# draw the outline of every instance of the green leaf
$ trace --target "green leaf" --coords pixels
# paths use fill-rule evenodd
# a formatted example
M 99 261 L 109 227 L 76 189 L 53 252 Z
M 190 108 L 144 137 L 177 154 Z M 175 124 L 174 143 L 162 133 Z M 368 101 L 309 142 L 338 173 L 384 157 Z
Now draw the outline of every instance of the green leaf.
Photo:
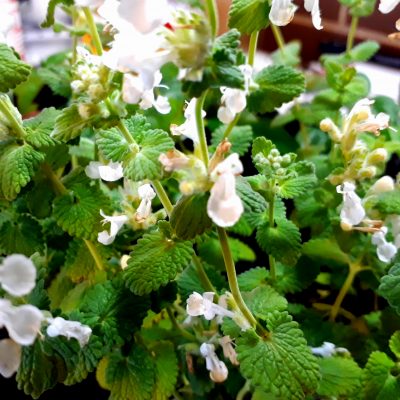
M 125 138 L 122 135 L 118 128 L 114 127 L 107 130 L 101 130 L 97 132 L 96 139 L 96 143 L 106 159 L 111 160 L 115 162 L 121 162 L 128 156 L 130 152 L 129 145 Z
M 300 54 L 301 48 L 301 42 L 296 40 L 297 41 L 292 41 L 284 45 L 283 49 L 278 49 L 272 53 L 271 52 L 271 57 L 275 65 L 283 65 L 290 66 L 294 67 L 300 64 L 301 60 Z
M 278 66 L 270 66 L 262 70 L 255 76 L 254 80 L 260 87 L 250 94 L 248 101 L 250 111 L 264 113 L 274 111 L 274 109 L 281 106 L 282 104 L 290 101 L 305 91 L 305 79 L 303 74 L 290 67 L 280 65 Z
M 400 331 L 398 330 L 392 335 L 389 342 L 389 346 L 391 350 L 399 360 L 400 358 Z
M 56 95 L 62 96 L 66 98 L 70 97 L 72 93 L 71 86 L 71 76 L 69 64 L 59 63 L 57 64 L 49 64 L 45 66 L 38 68 L 37 72 L 39 76 L 45 84 L 47 84 Z
M 386 192 L 380 194 L 377 199 L 374 205 L 374 209 L 375 208 L 384 214 L 400 214 L 400 191 L 395 189 L 394 191 Z
M 156 369 L 155 374 L 155 388 L 152 396 L 152 400 L 168 400 L 175 390 L 175 386 L 177 382 L 178 374 L 178 360 L 172 343 L 168 342 L 158 342 L 149 349 L 155 356 L 155 365 Z
M 378 293 L 386 299 L 389 303 L 396 311 L 400 315 L 400 263 L 396 263 L 388 272 L 388 274 L 382 277 L 380 285 L 378 289 Z
M 249 270 L 238 275 L 238 281 L 241 291 L 246 291 L 250 292 L 251 290 L 255 289 L 260 286 L 266 284 L 269 273 L 265 268 L 260 267 L 256 267 Z
M 241 199 L 244 207 L 245 213 L 262 213 L 267 209 L 267 204 L 263 196 L 254 190 L 252 188 L 248 181 L 243 177 L 236 177 L 236 189 L 237 193 Z
M 99 188 L 97 183 L 85 179 L 83 183 L 74 184 L 69 192 L 56 198 L 53 204 L 53 216 L 60 227 L 70 235 L 76 237 L 95 241 L 99 232 L 108 228 L 102 226 L 101 222 L 102 218 L 99 212 L 101 208 L 106 214 L 110 207 L 110 203 L 109 199 Z
M 128 356 L 124 357 L 120 351 L 116 351 L 106 358 L 106 363 L 105 378 L 108 389 L 111 391 L 110 400 L 150 400 L 155 386 L 155 372 L 153 360 L 149 354 L 144 348 L 137 346 L 133 346 Z
M 229 27 L 238 29 L 241 33 L 250 34 L 255 31 L 259 31 L 269 26 L 269 15 L 270 7 L 267 0 L 233 0 L 229 12 Z
M 256 238 L 259 245 L 266 253 L 273 256 L 276 260 L 288 265 L 295 265 L 301 253 L 301 236 L 299 230 L 295 224 L 289 220 L 283 219 L 276 219 L 276 226 L 270 227 L 268 223 L 264 223 L 258 227 Z
M 370 15 L 374 12 L 376 3 L 376 0 L 339 0 L 340 3 L 344 5 L 349 7 L 350 13 L 353 17 L 366 17 Z
M 350 260 L 348 255 L 344 252 L 343 252 L 334 238 L 321 238 L 317 239 L 312 239 L 303 245 L 302 252 L 310 258 L 314 258 L 318 260 L 331 260 L 337 262 L 341 264 L 349 264 Z
M 229 137 L 229 141 L 233 144 L 230 150 L 233 153 L 237 153 L 241 156 L 247 153 L 253 139 L 253 133 L 252 129 L 250 125 L 243 125 L 234 127 Z M 219 143 L 223 140 L 223 136 L 227 126 L 221 125 L 212 133 L 210 152 L 214 152 Z
M 52 26 L 55 22 L 54 17 L 55 12 L 58 5 L 62 5 L 69 6 L 74 4 L 74 0 L 50 0 L 48 6 L 46 18 L 45 20 L 41 25 L 42 28 L 48 28 Z
M 245 302 L 256 317 L 267 321 L 269 317 L 269 313 L 276 311 L 286 311 L 288 304 L 285 298 L 275 291 L 272 287 L 267 285 L 263 285 L 254 289 L 250 292 L 244 292 L 243 295 Z
M 54 129 L 51 136 L 56 139 L 65 142 L 67 142 L 79 136 L 82 132 L 84 128 L 91 126 L 92 121 L 97 117 L 93 116 L 87 119 L 82 118 L 78 110 L 78 105 L 73 104 L 68 107 L 63 109 L 60 114 L 57 118 L 54 127 Z
M 240 260 L 245 261 L 254 262 L 256 258 L 256 255 L 252 248 L 238 239 L 234 238 L 230 238 L 228 239 L 230 248 L 232 253 L 232 256 L 235 262 Z
M 287 312 L 281 312 L 276 311 L 268 315 L 267 324 L 270 335 L 264 339 L 260 337 L 252 330 L 248 330 L 236 341 L 237 345 L 236 349 L 241 371 L 245 378 L 251 380 L 252 384 L 280 398 L 290 400 L 304 399 L 306 392 L 311 392 L 316 389 L 319 378 L 319 369 L 316 359 L 311 352 L 298 325 Z
M 50 135 L 54 127 L 56 119 L 60 112 L 54 108 L 47 108 L 42 111 L 39 115 L 33 118 L 22 121 L 25 129 L 26 135 L 24 139 L 34 147 L 51 146 L 55 144 L 54 139 Z
M 161 286 L 165 285 L 176 277 L 177 273 L 181 272 L 190 262 L 193 252 L 192 244 L 188 241 L 183 241 L 166 235 L 162 228 L 164 225 L 159 223 L 159 229 L 150 233 L 144 234 L 142 238 L 138 240 L 131 253 L 131 257 L 128 262 L 128 266 L 124 271 L 124 275 L 127 285 L 135 294 L 142 295 L 158 289 Z
M 203 193 L 182 197 L 174 207 L 170 220 L 171 226 L 174 232 L 179 239 L 187 240 L 194 239 L 197 235 L 201 235 L 212 228 L 212 222 L 207 213 L 207 203 L 209 196 Z
M 349 358 L 331 357 L 326 358 L 319 358 L 318 361 L 320 367 L 321 379 L 317 391 L 318 394 L 322 396 L 338 398 L 342 396 L 348 396 L 354 393 L 356 389 L 360 389 L 361 383 L 361 377 L 362 371 L 355 361 Z
M 374 351 L 370 356 L 363 372 L 363 378 L 364 400 L 380 400 L 397 399 L 400 392 L 400 383 L 397 378 L 391 374 L 391 369 L 396 365 L 384 352 Z
M 339 55 L 325 55 L 321 56 L 321 60 L 323 63 L 328 60 L 333 60 L 340 63 L 344 64 L 348 64 L 354 62 L 358 62 L 367 61 L 375 55 L 378 50 L 379 50 L 380 46 L 377 42 L 369 40 L 358 44 L 351 49 L 350 52 L 346 52 Z
M 7 200 L 12 200 L 16 198 L 21 189 L 29 183 L 34 175 L 40 163 L 43 162 L 45 157 L 43 153 L 36 151 L 31 145 L 27 144 L 20 145 L 14 144 L 8 144 L 0 148 L 0 165 L 2 166 L 0 170 L 0 188 L 3 195 Z
M 7 93 L 10 89 L 14 89 L 18 85 L 23 82 L 27 80 L 31 72 L 31 67 L 19 59 L 14 51 L 4 43 L 0 43 L 0 92 Z

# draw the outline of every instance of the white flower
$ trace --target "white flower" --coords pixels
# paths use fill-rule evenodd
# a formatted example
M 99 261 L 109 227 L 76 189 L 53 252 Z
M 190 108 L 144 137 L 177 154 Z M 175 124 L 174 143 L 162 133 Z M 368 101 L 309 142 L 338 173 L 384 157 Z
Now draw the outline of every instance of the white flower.
M 374 117 L 371 113 L 366 120 L 358 124 L 356 128 L 358 132 L 371 132 L 375 134 L 375 135 L 379 135 L 380 131 L 389 127 L 389 121 L 390 117 L 387 114 L 383 113 L 379 113 L 375 116 Z
M 213 303 L 214 293 L 212 292 L 206 292 L 202 295 L 194 291 L 187 300 L 187 305 L 186 310 L 189 316 L 193 317 L 198 316 L 204 316 L 206 320 L 211 320 L 218 316 L 225 316 L 233 318 L 234 313 L 219 305 Z
M 47 328 L 47 335 L 51 337 L 61 336 L 65 336 L 67 339 L 74 338 L 78 341 L 81 347 L 84 347 L 89 341 L 92 331 L 90 327 L 79 322 L 75 321 L 70 321 L 63 319 L 65 318 L 58 317 L 54 318 L 49 318 L 48 321 L 50 324 Z
M 118 162 L 111 162 L 107 165 L 102 164 L 101 162 L 91 161 L 87 167 L 85 168 L 85 172 L 88 177 L 92 179 L 101 179 L 110 182 L 120 180 L 123 176 L 123 171 L 122 164 Z
M 35 286 L 36 274 L 36 269 L 32 261 L 22 254 L 14 254 L 5 258 L 0 266 L 0 283 L 3 289 L 13 296 L 23 296 L 29 294 Z
M 214 223 L 221 227 L 229 227 L 234 225 L 239 219 L 244 210 L 240 197 L 236 193 L 236 188 L 235 175 L 243 172 L 243 166 L 237 153 L 234 153 L 216 166 L 211 175 L 211 179 L 215 182 L 210 192 L 210 197 L 207 204 L 207 213 Z
M 187 167 L 190 160 L 182 153 L 175 151 L 171 151 L 167 153 L 161 153 L 158 159 L 165 171 L 170 172 L 174 171 L 175 170 L 183 169 Z
M 171 131 L 172 135 L 178 136 L 182 135 L 192 140 L 194 144 L 198 144 L 199 140 L 196 121 L 195 112 L 197 98 L 192 98 L 189 103 L 188 102 L 184 113 L 185 121 L 182 125 L 179 126 L 175 125 L 171 125 Z M 206 112 L 202 109 L 202 118 L 206 117 Z
M 292 0 L 272 0 L 271 9 L 270 8 L 269 18 L 272 23 L 278 26 L 285 26 L 291 22 L 298 7 L 292 3 Z
M 4 339 L 0 341 L 0 373 L 3 377 L 8 378 L 12 376 L 18 369 L 20 364 L 21 358 L 21 346 L 19 345 L 11 339 Z
M 363 220 L 366 215 L 362 202 L 360 198 L 355 192 L 355 185 L 350 182 L 344 182 L 343 184 L 336 187 L 337 192 L 343 194 L 343 205 L 340 213 L 340 217 L 342 226 L 346 226 L 350 228 L 353 226 L 357 225 Z
M 327 342 L 323 342 L 323 345 L 319 347 L 313 347 L 311 348 L 312 354 L 320 356 L 325 358 L 327 357 L 331 357 L 336 354 L 339 353 L 349 354 L 349 352 L 346 348 L 340 347 L 336 347 L 333 343 Z
M 206 362 L 206 367 L 209 372 L 210 370 L 210 378 L 215 382 L 222 382 L 226 380 L 228 375 L 228 369 L 223 361 L 219 360 L 215 352 L 215 347 L 213 344 L 203 343 L 200 347 L 200 351 L 201 355 L 205 358 Z
M 237 354 L 233 346 L 233 344 L 232 340 L 229 335 L 223 337 L 219 339 L 219 342 L 223 350 L 224 357 L 229 359 L 232 364 L 235 365 L 239 365 L 239 363 L 237 359 Z
M 321 24 L 321 18 L 319 4 L 319 0 L 304 0 L 304 6 L 306 10 L 306 11 L 311 12 L 312 20 L 312 22 L 314 26 L 317 30 L 321 30 L 323 28 Z
M 136 212 L 136 219 L 139 220 L 145 220 L 150 215 L 151 211 L 151 207 L 152 199 L 154 199 L 156 195 L 155 191 L 153 189 L 150 184 L 144 184 L 138 188 L 138 194 L 141 200 L 141 202 Z
M 390 191 L 393 191 L 395 188 L 394 181 L 391 177 L 386 175 L 380 178 L 372 185 L 368 191 L 368 193 L 373 194 L 378 194 Z
M 387 227 L 382 227 L 380 231 L 376 232 L 372 235 L 371 240 L 372 244 L 377 245 L 377 255 L 380 261 L 385 263 L 389 263 L 393 259 L 397 253 L 397 248 L 392 242 L 387 242 L 385 237 L 388 231 Z
M 380 12 L 385 13 L 383 14 L 390 13 L 400 2 L 400 0 L 380 0 L 379 9 Z
M 111 244 L 114 240 L 117 234 L 124 224 L 128 221 L 128 217 L 126 215 L 112 216 L 108 216 L 104 214 L 102 210 L 100 210 L 100 215 L 104 218 L 102 222 L 103 224 L 110 223 L 110 232 L 103 231 L 98 234 L 98 241 L 103 244 L 107 245 Z

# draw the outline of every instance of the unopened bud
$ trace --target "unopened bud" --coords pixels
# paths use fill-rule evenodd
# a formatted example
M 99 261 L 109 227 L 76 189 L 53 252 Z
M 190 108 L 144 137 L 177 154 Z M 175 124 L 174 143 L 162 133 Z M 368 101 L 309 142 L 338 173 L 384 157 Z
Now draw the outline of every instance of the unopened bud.
M 376 149 L 369 154 L 367 158 L 367 163 L 371 165 L 386 161 L 388 158 L 388 152 L 383 148 L 380 148 Z
M 329 118 L 324 118 L 320 123 L 320 129 L 324 132 L 328 132 L 332 130 L 334 125 L 333 121 Z
M 342 221 L 341 221 L 340 225 L 343 231 L 349 231 L 353 230 L 353 226 L 350 224 L 346 222 Z
M 73 92 L 78 93 L 82 92 L 84 88 L 85 85 L 84 84 L 81 80 L 75 80 L 71 82 L 71 88 Z
M 393 191 L 395 187 L 394 184 L 394 179 L 389 176 L 383 176 L 374 183 L 368 191 L 372 193 L 375 194 L 386 192 Z
M 180 183 L 179 188 L 181 193 L 186 196 L 193 194 L 194 190 L 194 184 L 190 182 L 184 181 Z
M 376 167 L 372 166 L 362 168 L 359 172 L 359 177 L 362 178 L 366 179 L 367 178 L 372 178 L 376 175 L 377 171 Z
M 339 143 L 341 140 L 343 136 L 339 129 L 330 118 L 324 118 L 320 123 L 320 129 L 323 131 L 328 133 L 332 141 Z

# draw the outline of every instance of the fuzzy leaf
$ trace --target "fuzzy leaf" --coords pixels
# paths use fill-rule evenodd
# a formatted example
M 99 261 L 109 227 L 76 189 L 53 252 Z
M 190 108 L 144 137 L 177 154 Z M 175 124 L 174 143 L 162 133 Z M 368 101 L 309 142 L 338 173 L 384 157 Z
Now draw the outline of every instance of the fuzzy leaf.
M 303 245 L 302 251 L 306 256 L 320 260 L 331 260 L 337 262 L 341 264 L 349 264 L 350 260 L 348 255 L 342 251 L 335 239 L 323 238 L 317 239 L 312 239 Z
M 47 108 L 42 111 L 39 115 L 35 117 L 30 119 L 24 120 L 23 124 L 26 132 L 25 140 L 35 147 L 50 146 L 55 144 L 55 141 L 50 135 L 54 127 L 56 119 L 60 112 L 54 108 Z
M 236 190 L 243 203 L 244 208 L 245 212 L 260 213 L 264 212 L 267 208 L 267 204 L 264 198 L 257 192 L 253 190 L 251 186 L 248 182 L 244 177 L 236 177 Z
M 124 274 L 127 286 L 136 294 L 141 295 L 148 293 L 165 285 L 176 277 L 177 273 L 181 272 L 189 263 L 193 254 L 193 250 L 191 242 L 172 238 L 166 235 L 162 228 L 158 230 L 144 234 L 142 238 L 138 240 L 131 253 L 131 257 L 128 262 L 128 267 L 125 269 Z M 159 228 L 163 225 L 159 224 Z
M 250 125 L 243 125 L 234 127 L 229 137 L 229 141 L 233 144 L 230 150 L 233 153 L 237 153 L 241 156 L 247 153 L 252 141 L 253 137 L 253 133 L 252 129 Z M 217 146 L 223 139 L 223 137 L 226 127 L 225 125 L 220 125 L 212 134 L 210 152 L 214 152 Z
M 260 87 L 250 94 L 248 101 L 250 111 L 264 113 L 274 111 L 275 108 L 280 107 L 283 103 L 291 101 L 305 90 L 305 79 L 303 74 L 290 67 L 279 65 L 281 66 L 271 66 L 263 69 L 255 76 L 254 80 Z
M 276 260 L 288 265 L 294 265 L 300 256 L 301 250 L 301 235 L 296 225 L 292 221 L 281 218 L 276 220 L 276 227 L 271 227 L 267 224 L 260 225 L 257 230 L 256 238 L 258 243 L 263 250 L 270 255 L 272 255 Z
M 385 192 L 380 194 L 374 207 L 384 214 L 400 214 L 400 193 L 399 189 L 394 191 Z
M 397 263 L 389 270 L 387 275 L 386 275 L 381 278 L 381 282 L 378 290 L 379 294 L 384 297 L 395 310 L 400 315 L 400 263 Z
M 376 0 L 339 0 L 340 3 L 348 7 L 349 7 L 350 13 L 353 17 L 366 17 L 372 14 L 375 8 L 376 2 Z
M 400 358 L 400 331 L 396 331 L 391 337 L 389 342 L 389 346 L 391 350 L 399 360 Z
M 270 7 L 267 0 L 233 0 L 229 12 L 229 27 L 238 29 L 241 33 L 250 34 L 255 31 L 259 31 L 265 28 L 269 25 L 269 13 Z
M 14 144 L 10 144 L 0 148 L 0 165 L 2 166 L 0 170 L 0 188 L 3 195 L 7 200 L 12 200 L 16 198 L 21 189 L 29 183 L 34 175 L 40 163 L 44 161 L 45 157 L 43 153 L 36 151 L 31 145 L 27 144 L 20 145 Z
M 242 273 L 238 276 L 238 280 L 239 286 L 242 291 L 250 291 L 262 285 L 266 284 L 269 273 L 265 268 L 260 267 L 256 267 Z
M 10 89 L 14 89 L 18 85 L 23 82 L 26 81 L 30 74 L 32 69 L 30 66 L 19 59 L 14 51 L 4 43 L 0 43 L 0 92 L 7 93 Z
M 378 400 L 397 399 L 400 392 L 400 383 L 397 378 L 391 374 L 391 369 L 396 365 L 385 353 L 378 351 L 374 351 L 370 356 L 363 372 L 363 376 L 364 400 Z
M 111 391 L 110 400 L 150 400 L 154 389 L 155 379 L 154 363 L 151 357 L 147 351 L 141 347 L 137 346 L 133 346 L 128 356 L 124 357 L 120 351 L 116 351 L 106 358 L 107 362 L 105 372 L 105 381 L 107 388 Z
M 330 357 L 326 358 L 319 358 L 318 361 L 320 367 L 321 377 L 322 375 L 317 391 L 320 396 L 333 397 L 337 398 L 343 396 L 347 396 L 351 394 L 360 387 L 362 370 L 353 359 L 335 357 Z
M 280 398 L 290 400 L 300 400 L 305 398 L 305 392 L 310 392 L 316 389 L 319 377 L 319 369 L 316 359 L 311 352 L 298 325 L 287 312 L 281 312 L 276 311 L 268 315 L 267 324 L 270 335 L 264 339 L 258 336 L 254 331 L 248 330 L 236 341 L 237 345 L 236 349 L 241 371 L 244 377 L 251 380 L 252 384 L 265 390 Z
M 106 159 L 111 160 L 115 162 L 122 162 L 129 153 L 129 145 L 125 138 L 122 135 L 118 128 L 114 127 L 107 130 L 102 130 L 97 133 L 96 143 Z
M 70 83 L 71 81 L 71 74 L 69 69 L 69 65 L 64 63 L 52 64 L 48 64 L 48 65 L 38 68 L 37 73 L 44 83 L 48 85 L 55 94 L 67 98 L 71 96 L 72 92 Z

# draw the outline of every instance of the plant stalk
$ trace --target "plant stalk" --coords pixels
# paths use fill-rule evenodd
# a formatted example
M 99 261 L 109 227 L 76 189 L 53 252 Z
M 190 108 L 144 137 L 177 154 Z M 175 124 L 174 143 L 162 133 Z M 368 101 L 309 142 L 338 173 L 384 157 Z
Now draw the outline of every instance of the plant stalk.
M 208 169 L 209 156 L 206 135 L 204 126 L 204 122 L 202 112 L 204 104 L 208 91 L 206 90 L 196 101 L 195 112 L 196 124 L 198 133 L 200 149 L 201 156 L 202 160 Z
M 350 28 L 347 39 L 346 49 L 346 53 L 349 54 L 349 53 L 353 47 L 356 33 L 358 27 L 359 17 L 354 17 L 353 15 L 351 22 Z
M 19 139 L 23 139 L 25 136 L 25 131 L 21 122 L 17 119 L 12 110 L 8 102 L 4 97 L 5 96 L 0 96 L 0 110 L 4 115 L 7 119 L 14 133 Z
M 271 24 L 271 29 L 275 40 L 284 58 L 285 56 L 285 51 L 284 49 L 285 45 L 285 41 L 281 31 L 279 27 L 273 24 Z
M 170 306 L 167 306 L 166 309 L 168 315 L 175 329 L 180 332 L 181 335 L 185 338 L 191 341 L 197 342 L 197 338 L 192 334 L 181 327 L 181 326 L 177 321 Z
M 276 264 L 274 256 L 270 255 L 268 256 L 269 260 L 269 263 L 271 280 L 274 281 L 276 280 Z M 269 225 L 271 228 L 274 227 L 274 221 L 275 223 L 274 215 L 275 195 L 269 203 Z
M 251 34 L 249 43 L 248 56 L 247 63 L 252 66 L 254 65 L 254 62 L 257 49 L 258 39 L 259 35 L 259 31 L 256 31 Z
M 211 282 L 207 275 L 207 274 L 199 257 L 195 254 L 192 258 L 192 261 L 195 267 L 203 288 L 208 291 L 213 292 L 217 295 L 217 291 Z
M 97 55 L 101 56 L 103 53 L 103 49 L 100 37 L 92 14 L 89 7 L 83 7 L 83 9 L 88 25 L 92 39 L 94 47 L 95 47 Z
M 218 32 L 219 25 L 218 16 L 218 11 L 215 0 L 206 0 L 206 3 L 209 20 L 211 28 L 211 34 L 213 39 L 217 36 Z
M 124 137 L 126 141 L 130 144 L 136 144 L 136 142 L 129 131 L 126 127 L 122 120 L 120 119 L 117 125 L 120 131 Z
M 174 208 L 165 190 L 160 181 L 156 180 L 155 180 L 151 182 L 162 204 L 168 215 L 169 216 L 170 216 Z
M 87 247 L 91 255 L 95 262 L 96 266 L 98 269 L 98 270 L 102 271 L 104 270 L 104 266 L 100 255 L 98 252 L 97 248 L 95 246 L 90 240 L 84 239 L 83 239 L 85 244 Z

